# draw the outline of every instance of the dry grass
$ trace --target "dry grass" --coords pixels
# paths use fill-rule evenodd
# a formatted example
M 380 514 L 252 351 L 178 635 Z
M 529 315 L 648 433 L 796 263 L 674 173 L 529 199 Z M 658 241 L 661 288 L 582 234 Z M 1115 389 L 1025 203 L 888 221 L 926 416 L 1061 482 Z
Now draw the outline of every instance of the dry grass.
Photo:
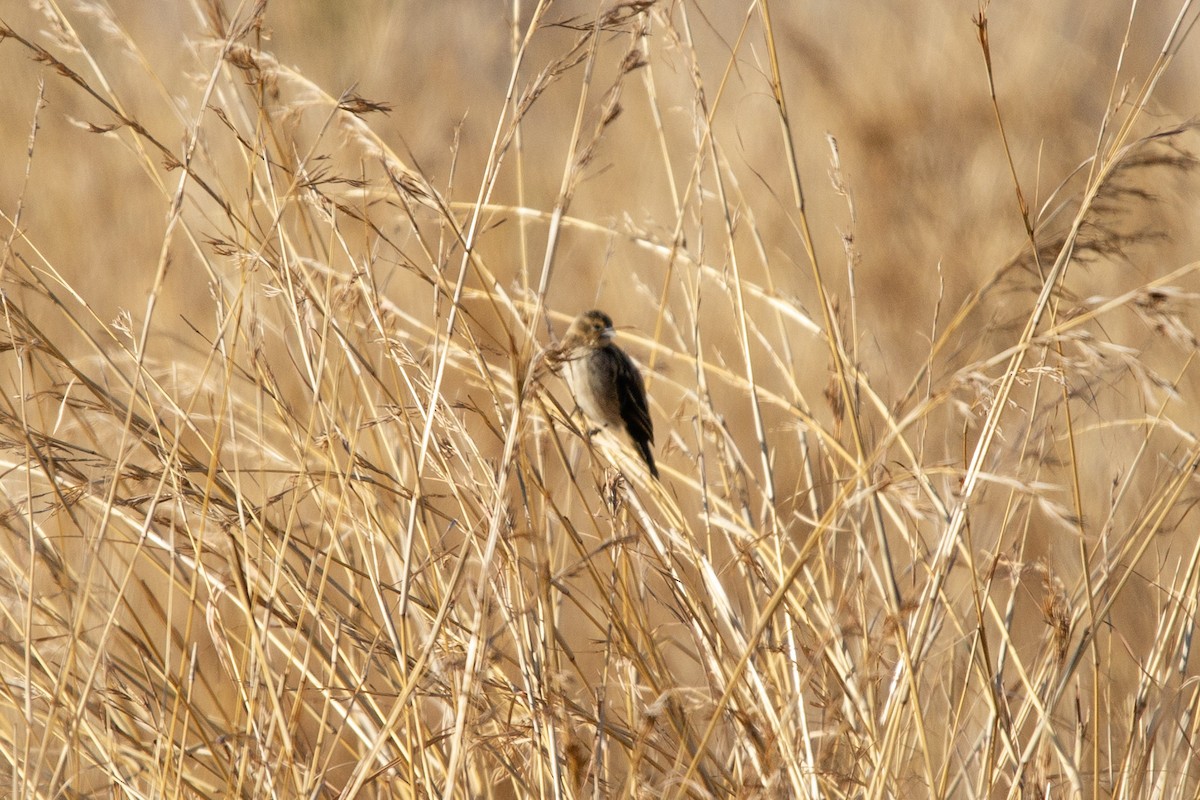
M 1200 660 L 1191 652 L 1200 595 L 1194 322 L 1200 295 L 1193 132 L 1196 10 L 1101 3 L 975 4 L 596 3 L 177 3 L 62 6 L 51 0 L 0 14 L 2 279 L 0 783 L 11 797 L 1194 797 L 1200 789 Z M 582 434 L 551 354 L 570 317 L 595 305 L 616 317 L 624 346 L 646 367 L 664 481 L 651 482 L 630 450 Z

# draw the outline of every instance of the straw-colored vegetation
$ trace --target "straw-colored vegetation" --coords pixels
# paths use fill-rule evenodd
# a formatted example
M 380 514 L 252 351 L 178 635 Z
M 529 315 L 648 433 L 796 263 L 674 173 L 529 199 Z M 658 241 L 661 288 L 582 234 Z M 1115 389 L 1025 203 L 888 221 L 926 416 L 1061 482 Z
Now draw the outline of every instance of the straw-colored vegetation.
M 134 0 L 9 2 L 0 11 L 0 376 L 0 633 L 0 795 L 24 798 L 445 797 L 1193 798 L 1200 789 L 1200 657 L 1193 653 L 1200 589 L 1197 495 L 1197 230 L 1195 9 L 1190 3 L 1059 0 L 1040 2 L 533 2 Z M 631 449 L 607 434 L 588 435 L 559 374 L 555 346 L 572 316 L 591 306 L 609 311 L 647 377 L 662 483 L 652 481 Z

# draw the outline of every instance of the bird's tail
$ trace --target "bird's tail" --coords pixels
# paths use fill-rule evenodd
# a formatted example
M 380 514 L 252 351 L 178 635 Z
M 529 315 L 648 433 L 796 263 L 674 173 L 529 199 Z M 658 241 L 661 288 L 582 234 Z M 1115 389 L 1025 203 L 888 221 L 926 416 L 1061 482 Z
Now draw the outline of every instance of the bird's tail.
M 637 441 L 635 443 L 640 454 L 646 463 L 653 478 L 659 480 L 659 474 L 649 441 Z

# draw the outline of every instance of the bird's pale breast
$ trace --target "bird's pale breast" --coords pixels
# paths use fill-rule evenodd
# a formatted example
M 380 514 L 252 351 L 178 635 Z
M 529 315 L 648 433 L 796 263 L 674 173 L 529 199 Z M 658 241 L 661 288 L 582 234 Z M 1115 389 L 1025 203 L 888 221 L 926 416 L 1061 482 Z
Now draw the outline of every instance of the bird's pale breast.
M 616 366 L 613 362 L 614 354 L 605 347 L 585 352 L 578 357 L 567 362 L 569 382 L 580 407 L 592 422 L 603 427 L 622 427 L 619 398 L 616 391 Z

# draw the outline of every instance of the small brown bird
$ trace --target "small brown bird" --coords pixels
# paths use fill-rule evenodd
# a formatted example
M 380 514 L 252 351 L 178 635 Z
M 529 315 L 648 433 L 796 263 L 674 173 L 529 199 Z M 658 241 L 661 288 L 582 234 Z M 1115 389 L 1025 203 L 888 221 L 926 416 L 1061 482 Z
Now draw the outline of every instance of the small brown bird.
M 590 420 L 601 428 L 613 428 L 627 433 L 656 480 L 659 476 L 651 448 L 654 437 L 645 388 L 641 374 L 629 356 L 612 342 L 615 332 L 611 318 L 600 310 L 589 310 L 577 317 L 561 344 L 567 381 L 579 405 Z

